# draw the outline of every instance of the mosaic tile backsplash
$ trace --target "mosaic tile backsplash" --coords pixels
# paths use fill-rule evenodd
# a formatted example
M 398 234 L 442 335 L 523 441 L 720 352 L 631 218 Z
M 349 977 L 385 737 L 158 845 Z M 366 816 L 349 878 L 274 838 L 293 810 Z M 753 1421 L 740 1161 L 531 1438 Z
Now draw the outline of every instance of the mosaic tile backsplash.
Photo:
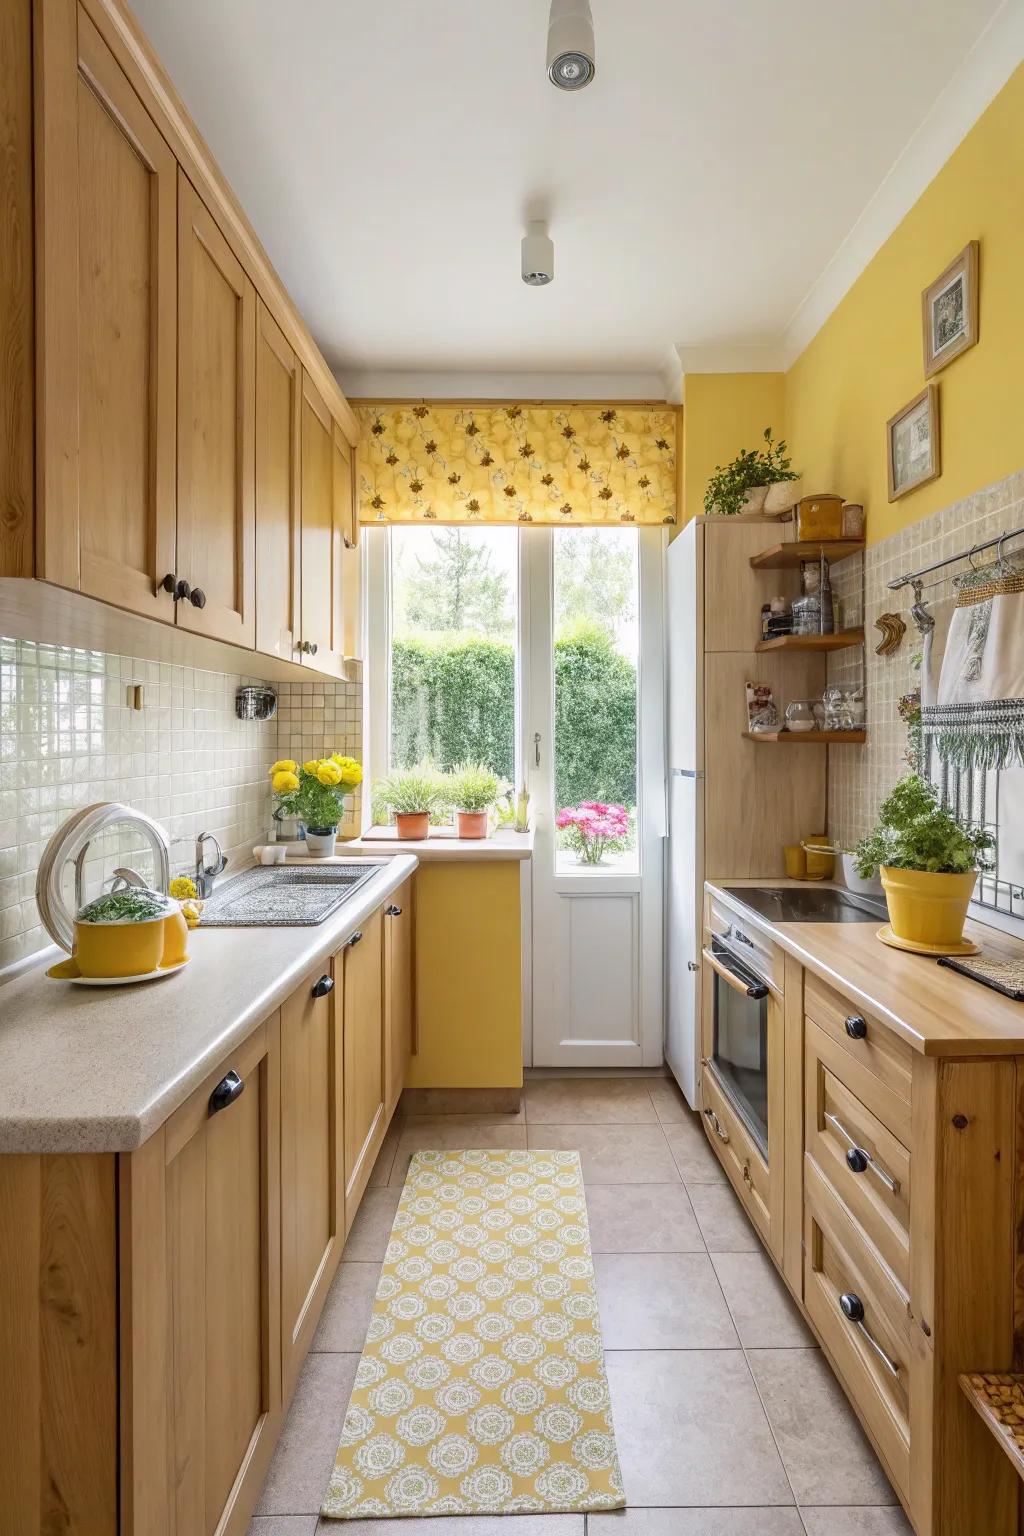
M 851 847 L 871 829 L 880 803 L 899 777 L 906 772 L 907 730 L 897 711 L 900 698 L 920 685 L 913 658 L 921 652 L 921 639 L 909 612 L 914 600 L 912 587 L 890 592 L 888 582 L 909 571 L 920 569 L 1024 524 L 1024 471 L 1019 472 L 870 547 L 863 558 L 863 605 L 867 642 L 863 654 L 858 648 L 836 653 L 828 659 L 829 683 L 865 683 L 868 740 L 865 745 L 830 748 L 829 830 L 845 847 Z M 1018 863 L 1018 825 L 1024 822 L 1024 769 L 1001 775 L 1000 862 Z M 841 600 L 843 627 L 854 627 L 862 621 L 862 560 L 858 555 L 832 566 L 834 594 Z M 881 634 L 874 621 L 884 612 L 898 613 L 909 627 L 898 650 L 888 658 L 875 655 Z M 954 577 L 966 568 L 966 562 L 959 563 L 925 578 L 925 598 L 932 608 L 955 595 Z M 1006 551 L 1024 549 L 1020 539 Z M 1019 857 L 1024 876 L 1024 856 Z
M 362 756 L 361 687 L 327 681 L 278 683 L 279 714 L 271 721 L 242 721 L 235 716 L 234 699 L 237 686 L 257 679 L 97 652 L 0 639 L 0 952 L 0 970 L 50 942 L 40 924 L 34 897 L 36 871 L 45 843 L 61 822 L 82 806 L 104 800 L 124 801 L 162 823 L 171 838 L 172 873 L 192 870 L 196 833 L 211 830 L 230 854 L 245 855 L 269 834 L 272 807 L 268 771 L 276 756 L 310 757 L 331 749 Z M 93 896 L 119 863 L 129 863 L 151 877 L 142 843 L 117 830 L 92 846 L 85 868 L 84 895 Z M 133 686 L 143 687 L 143 709 L 131 707 Z

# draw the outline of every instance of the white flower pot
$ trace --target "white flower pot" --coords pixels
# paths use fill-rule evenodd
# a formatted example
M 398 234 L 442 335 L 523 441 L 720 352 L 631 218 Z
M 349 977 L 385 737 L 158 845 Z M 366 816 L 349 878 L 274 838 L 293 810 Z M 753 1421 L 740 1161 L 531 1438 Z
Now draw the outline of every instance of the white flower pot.
M 744 514 L 751 515 L 763 513 L 768 487 L 750 487 L 744 494 L 740 510 Z
M 335 852 L 337 828 L 316 830 L 307 827 L 305 837 L 307 852 L 310 857 L 332 857 Z
M 781 514 L 791 510 L 801 498 L 801 480 L 796 480 L 777 482 L 767 487 L 764 508 L 765 513 L 772 515 Z

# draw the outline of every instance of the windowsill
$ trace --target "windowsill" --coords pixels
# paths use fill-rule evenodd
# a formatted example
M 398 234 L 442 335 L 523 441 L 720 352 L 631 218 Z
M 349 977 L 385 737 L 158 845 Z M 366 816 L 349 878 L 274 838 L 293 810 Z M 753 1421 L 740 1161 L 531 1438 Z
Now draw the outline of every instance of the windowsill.
M 519 833 L 500 828 L 484 839 L 460 839 L 450 827 L 432 829 L 428 840 L 399 840 L 394 826 L 374 826 L 357 839 L 337 843 L 337 856 L 341 859 L 352 857 L 389 857 L 409 852 L 421 860 L 496 861 L 525 860 L 532 857 L 534 849 L 534 832 Z

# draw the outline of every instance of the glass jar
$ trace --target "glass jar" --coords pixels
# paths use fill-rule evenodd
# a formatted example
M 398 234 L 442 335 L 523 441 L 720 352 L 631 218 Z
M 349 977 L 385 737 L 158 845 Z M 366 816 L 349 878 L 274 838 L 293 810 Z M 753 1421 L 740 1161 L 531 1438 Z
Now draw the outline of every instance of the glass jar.
M 821 613 L 821 602 L 820 593 L 814 592 L 794 599 L 791 606 L 792 618 L 792 633 L 796 635 L 810 635 L 820 633 Z
M 786 708 L 785 715 L 786 729 L 792 732 L 805 732 L 814 730 L 817 724 L 814 712 L 814 704 L 812 700 L 794 700 Z
M 823 725 L 824 731 L 850 731 L 854 729 L 854 714 L 851 696 L 855 690 L 848 686 L 833 685 L 826 689 L 823 698 L 825 710 Z

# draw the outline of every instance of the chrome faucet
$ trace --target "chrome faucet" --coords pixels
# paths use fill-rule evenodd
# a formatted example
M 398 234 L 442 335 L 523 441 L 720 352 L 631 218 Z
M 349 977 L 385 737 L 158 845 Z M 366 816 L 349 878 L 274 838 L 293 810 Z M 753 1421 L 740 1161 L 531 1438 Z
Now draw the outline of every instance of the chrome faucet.
M 215 835 L 206 830 L 197 835 L 195 847 L 196 854 L 195 881 L 199 898 L 206 899 L 212 895 L 216 878 L 227 867 L 228 861 Z M 216 852 L 216 862 L 212 865 L 208 865 L 205 860 L 205 845 L 208 841 L 212 844 Z

